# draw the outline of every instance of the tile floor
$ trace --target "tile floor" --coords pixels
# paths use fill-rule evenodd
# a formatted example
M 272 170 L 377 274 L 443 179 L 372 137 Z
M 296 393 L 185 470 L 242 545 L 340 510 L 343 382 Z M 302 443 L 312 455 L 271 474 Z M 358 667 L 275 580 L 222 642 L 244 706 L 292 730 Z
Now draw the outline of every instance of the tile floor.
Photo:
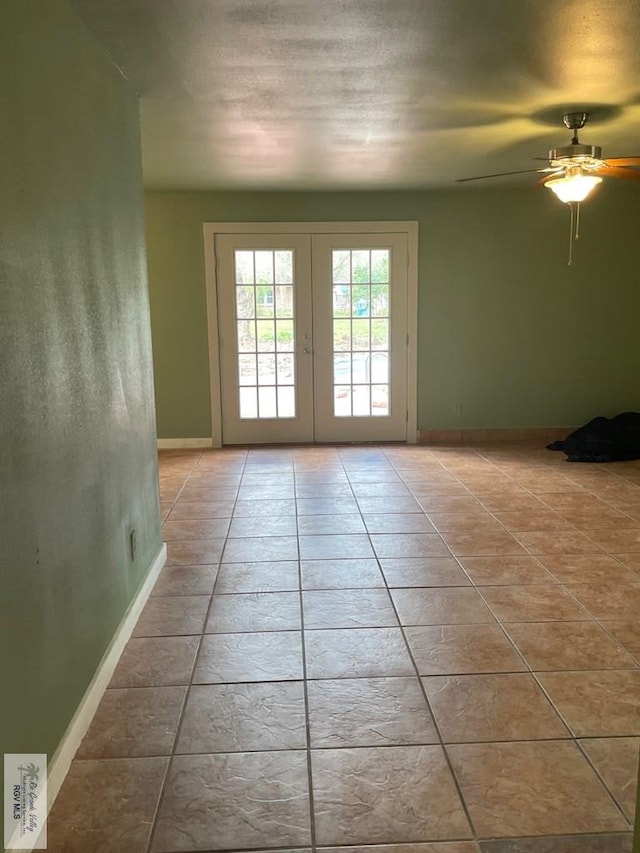
M 321 447 L 164 453 L 160 459 L 160 487 L 168 559 L 67 778 L 49 821 L 50 850 L 99 853 L 170 853 L 174 851 L 258 851 L 383 853 L 630 853 L 640 732 L 640 464 L 577 465 L 536 447 L 489 445 L 482 447 Z

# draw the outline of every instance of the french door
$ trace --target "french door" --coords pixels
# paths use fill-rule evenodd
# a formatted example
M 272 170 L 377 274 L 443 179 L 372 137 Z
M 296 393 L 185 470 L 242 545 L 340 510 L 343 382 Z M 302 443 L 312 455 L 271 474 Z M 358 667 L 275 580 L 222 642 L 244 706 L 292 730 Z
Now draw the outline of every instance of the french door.
M 217 332 L 220 379 L 222 444 L 239 444 L 407 440 L 407 409 L 408 335 L 407 300 L 408 236 L 402 232 L 315 233 L 311 230 L 305 233 L 215 233 L 215 261 Z

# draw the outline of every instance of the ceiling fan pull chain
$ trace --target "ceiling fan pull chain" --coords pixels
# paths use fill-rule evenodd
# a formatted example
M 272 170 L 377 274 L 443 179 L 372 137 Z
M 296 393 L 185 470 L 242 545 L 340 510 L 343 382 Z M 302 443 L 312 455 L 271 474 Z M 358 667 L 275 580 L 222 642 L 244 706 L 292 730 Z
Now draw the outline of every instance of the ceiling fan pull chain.
M 576 212 L 575 235 L 575 240 L 579 239 L 580 216 L 580 202 L 577 202 L 576 207 Z
M 569 203 L 570 213 L 570 229 L 569 250 L 569 254 L 568 265 L 571 266 L 573 262 L 573 252 L 574 230 L 574 203 Z

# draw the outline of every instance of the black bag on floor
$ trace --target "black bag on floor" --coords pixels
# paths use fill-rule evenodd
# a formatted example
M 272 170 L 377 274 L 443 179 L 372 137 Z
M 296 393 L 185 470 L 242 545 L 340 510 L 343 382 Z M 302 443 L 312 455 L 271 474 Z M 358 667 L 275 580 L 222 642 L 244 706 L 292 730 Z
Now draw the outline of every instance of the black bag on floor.
M 605 462 L 636 459 L 640 457 L 640 413 L 626 412 L 609 419 L 605 417 L 597 417 L 575 431 L 563 440 L 547 445 L 547 449 L 563 451 L 570 462 Z

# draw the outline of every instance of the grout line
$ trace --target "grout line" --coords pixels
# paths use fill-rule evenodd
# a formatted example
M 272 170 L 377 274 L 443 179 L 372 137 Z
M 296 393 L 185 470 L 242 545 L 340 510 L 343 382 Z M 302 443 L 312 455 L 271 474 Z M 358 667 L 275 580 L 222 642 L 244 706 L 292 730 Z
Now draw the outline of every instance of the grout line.
M 301 644 L 304 704 L 305 712 L 305 728 L 307 763 L 307 778 L 309 802 L 310 839 L 312 853 L 316 852 L 317 844 L 315 817 L 315 808 L 312 764 L 311 731 L 309 707 L 307 660 L 306 659 L 306 647 L 303 588 L 300 546 L 298 503 L 295 485 L 296 485 L 295 458 L 294 456 L 294 506 L 296 514 L 296 539 L 297 543 L 299 599 L 301 631 Z

